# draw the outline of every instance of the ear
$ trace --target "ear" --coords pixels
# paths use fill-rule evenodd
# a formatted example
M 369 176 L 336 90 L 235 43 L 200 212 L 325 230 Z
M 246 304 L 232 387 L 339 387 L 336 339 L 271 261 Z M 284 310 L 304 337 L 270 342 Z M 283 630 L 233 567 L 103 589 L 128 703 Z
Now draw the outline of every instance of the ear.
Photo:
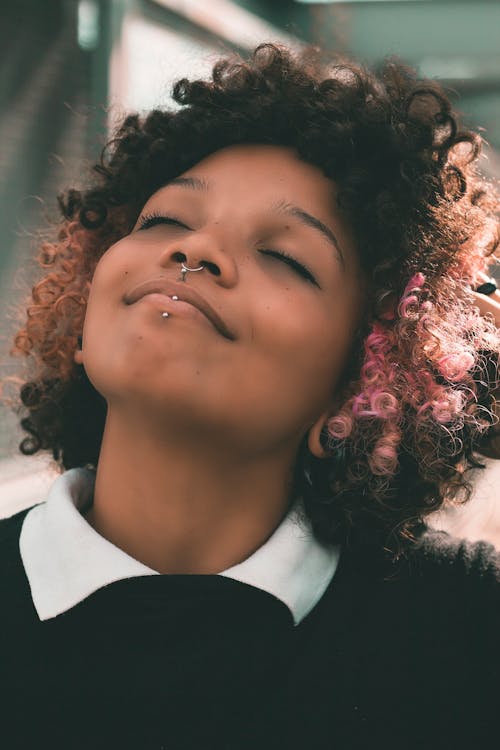
M 318 458 L 324 458 L 328 457 L 329 453 L 323 446 L 321 442 L 321 435 L 331 414 L 330 409 L 321 415 L 310 428 L 308 435 L 308 447 L 311 454 Z
M 394 320 L 396 316 L 396 311 L 398 299 L 396 292 L 390 290 L 386 290 L 377 301 L 376 312 L 379 317 L 386 320 Z
M 74 360 L 75 363 L 79 364 L 83 364 L 83 354 L 81 346 L 82 346 L 82 340 L 80 336 L 78 342 L 78 347 L 75 351 L 73 356 Z

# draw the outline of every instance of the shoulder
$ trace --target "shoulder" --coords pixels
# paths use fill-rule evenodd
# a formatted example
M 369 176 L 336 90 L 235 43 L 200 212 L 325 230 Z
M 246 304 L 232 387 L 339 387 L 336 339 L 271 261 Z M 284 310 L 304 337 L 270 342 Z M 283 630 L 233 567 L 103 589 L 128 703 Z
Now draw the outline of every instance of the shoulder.
M 500 551 L 488 542 L 480 541 L 475 542 L 455 537 L 443 531 L 424 529 L 416 541 L 409 545 L 399 557 L 374 544 L 355 544 L 345 549 L 340 559 L 338 582 L 342 580 L 348 591 L 354 586 L 368 598 L 391 605 L 402 601 L 426 603 L 443 611 L 454 602 L 460 607 L 497 608 L 500 612 Z
M 424 579 L 455 578 L 482 578 L 496 584 L 500 583 L 500 551 L 487 541 L 473 542 L 463 538 L 454 537 L 447 532 L 424 527 L 416 540 L 407 544 L 402 553 L 397 556 L 376 544 L 355 544 L 345 549 L 349 569 L 352 574 L 373 579 L 386 578 L 397 580 L 412 580 L 416 582 Z
M 7 543 L 14 537 L 19 536 L 25 518 L 28 513 L 36 505 L 32 505 L 6 518 L 0 518 L 0 549 L 3 544 Z
M 384 648 L 399 653 L 423 654 L 426 650 L 435 655 L 437 665 L 442 663 L 442 652 L 454 656 L 466 647 L 467 659 L 472 663 L 475 658 L 487 659 L 496 645 L 500 628 L 500 554 L 491 544 L 456 538 L 444 532 L 427 531 L 397 559 L 375 544 L 355 544 L 343 549 L 336 574 L 317 611 L 317 620 L 325 623 L 330 631 L 332 627 L 341 628 L 347 641 L 353 639 L 358 644 L 369 635 L 373 644 L 385 644 Z
M 20 511 L 9 517 L 0 519 L 0 585 L 3 586 L 12 579 L 12 574 L 19 569 L 21 562 L 19 541 L 23 523 L 26 516 L 34 506 L 31 506 Z
M 482 541 L 472 542 L 466 539 L 454 537 L 444 531 L 426 530 L 409 551 L 405 554 L 405 560 L 408 567 L 408 574 L 417 577 L 425 577 L 432 575 L 439 578 L 443 577 L 450 579 L 480 581 L 496 587 L 500 582 L 500 551 L 488 542 Z
M 26 516 L 34 506 L 30 506 L 7 518 L 0 519 L 0 608 L 2 612 L 2 617 L 0 623 L 0 635 L 4 640 L 8 639 L 12 642 L 16 642 L 20 633 L 26 633 L 26 628 L 37 622 L 29 585 L 21 555 L 19 541 L 23 523 Z

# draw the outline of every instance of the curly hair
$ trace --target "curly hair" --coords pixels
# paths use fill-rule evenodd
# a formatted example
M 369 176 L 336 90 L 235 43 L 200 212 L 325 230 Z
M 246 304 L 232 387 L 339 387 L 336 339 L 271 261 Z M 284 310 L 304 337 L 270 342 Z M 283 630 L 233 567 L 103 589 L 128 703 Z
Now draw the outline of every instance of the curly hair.
M 325 542 L 345 542 L 357 535 L 400 551 L 423 525 L 423 519 L 444 504 L 469 500 L 473 488 L 465 473 L 484 466 L 476 455 L 488 430 L 498 419 L 493 410 L 498 379 L 499 334 L 492 320 L 480 316 L 471 291 L 499 244 L 499 194 L 476 168 L 483 141 L 477 133 L 460 126 L 447 94 L 435 80 L 419 79 L 415 71 L 396 58 L 386 58 L 377 69 L 340 56 L 327 60 L 316 47 L 297 53 L 277 44 L 260 44 L 247 59 L 230 55 L 217 61 L 208 80 L 179 80 L 173 87 L 173 98 L 181 107 L 128 115 L 104 148 L 86 189 L 70 189 L 57 198 L 63 216 L 56 241 L 43 243 L 36 259 L 45 272 L 32 288 L 22 330 L 17 331 L 10 354 L 31 357 L 31 376 L 18 380 L 20 401 L 29 412 L 19 422 L 28 435 L 18 447 L 24 455 L 50 449 L 59 469 L 97 465 L 106 414 L 106 401 L 91 385 L 82 366 L 74 364 L 73 355 L 82 328 L 92 276 L 98 260 L 114 242 L 130 232 L 145 201 L 161 186 L 218 149 L 238 143 L 275 144 L 294 147 L 302 159 L 321 169 L 338 187 L 337 205 L 331 208 L 345 216 L 353 229 L 362 268 L 368 281 L 367 307 L 336 390 L 340 405 L 323 435 L 328 458 L 313 458 L 303 441 L 295 464 L 294 483 L 318 539 Z

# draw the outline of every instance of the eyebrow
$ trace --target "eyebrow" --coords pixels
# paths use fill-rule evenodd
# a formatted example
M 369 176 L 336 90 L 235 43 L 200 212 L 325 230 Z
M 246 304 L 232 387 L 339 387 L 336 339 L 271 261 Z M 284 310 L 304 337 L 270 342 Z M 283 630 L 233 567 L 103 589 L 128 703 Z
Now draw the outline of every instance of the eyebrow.
M 320 220 L 299 207 L 284 201 L 280 201 L 271 205 L 271 210 L 279 213 L 283 213 L 295 217 L 305 225 L 311 227 L 321 233 L 335 249 L 342 266 L 345 270 L 345 259 L 341 248 L 335 235 L 331 229 Z
M 200 191 L 207 191 L 209 188 L 209 184 L 204 180 L 199 178 L 193 177 L 184 177 L 176 177 L 168 181 L 164 186 L 165 187 L 172 185 L 178 185 L 176 186 L 186 187 Z
M 314 229 L 323 235 L 334 248 L 344 270 L 345 270 L 345 258 L 336 236 L 330 228 L 320 220 L 303 209 L 286 201 L 282 200 L 271 205 L 270 210 L 276 213 L 289 215 L 297 219 L 303 224 Z M 195 177 L 177 177 L 168 181 L 165 186 L 174 185 L 205 192 L 209 190 L 209 185 L 205 180 Z

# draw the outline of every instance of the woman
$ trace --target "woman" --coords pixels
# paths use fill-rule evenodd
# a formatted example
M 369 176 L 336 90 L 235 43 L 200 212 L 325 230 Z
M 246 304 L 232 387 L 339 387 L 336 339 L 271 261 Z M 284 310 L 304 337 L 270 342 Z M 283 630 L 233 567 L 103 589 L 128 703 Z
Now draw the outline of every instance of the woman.
M 182 108 L 128 116 L 100 160 L 90 187 L 60 197 L 63 220 L 57 242 L 43 245 L 39 258 L 45 274 L 32 290 L 25 327 L 17 333 L 12 353 L 29 355 L 35 367 L 21 389 L 25 454 L 50 449 L 61 472 L 44 502 L 2 521 L 4 725 L 9 747 L 260 748 L 477 747 L 497 734 L 495 719 L 500 560 L 490 544 L 470 544 L 426 529 L 425 517 L 445 504 L 469 498 L 471 469 L 482 468 L 479 452 L 494 456 L 494 394 L 498 384 L 498 292 L 484 281 L 498 241 L 498 195 L 475 171 L 481 138 L 460 128 L 442 89 L 394 60 L 377 74 L 347 60 L 327 65 L 311 52 L 302 56 L 266 43 L 247 60 L 222 59 L 208 81 L 178 81 L 172 94 Z

